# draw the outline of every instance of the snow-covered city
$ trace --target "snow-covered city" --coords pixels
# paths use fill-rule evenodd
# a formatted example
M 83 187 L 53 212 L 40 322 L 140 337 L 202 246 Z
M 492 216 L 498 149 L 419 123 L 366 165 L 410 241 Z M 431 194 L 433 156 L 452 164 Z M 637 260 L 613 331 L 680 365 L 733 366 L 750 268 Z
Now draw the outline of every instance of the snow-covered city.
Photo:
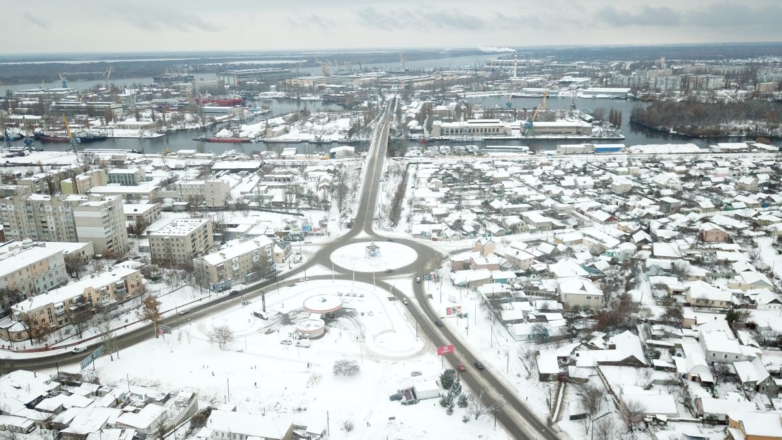
M 0 440 L 292 440 L 409 439 L 782 440 L 782 53 L 779 6 L 718 3 L 611 4 L 569 5 L 554 16 L 541 6 L 527 5 L 518 17 L 507 0 L 491 0 L 473 12 L 460 3 L 282 4 L 139 2 L 86 2 L 77 16 L 70 4 L 9 2 L 3 27 L 19 47 L 0 50 L 0 428 Z M 479 45 L 485 39 L 522 45 Z M 728 29 L 715 36 L 711 21 Z

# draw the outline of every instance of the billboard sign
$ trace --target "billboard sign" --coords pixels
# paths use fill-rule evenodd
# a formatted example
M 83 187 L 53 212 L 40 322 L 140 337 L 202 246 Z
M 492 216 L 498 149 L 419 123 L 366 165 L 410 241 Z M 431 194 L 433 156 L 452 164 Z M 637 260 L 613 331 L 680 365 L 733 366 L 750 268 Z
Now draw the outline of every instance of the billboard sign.
M 460 305 L 458 306 L 446 307 L 446 315 L 449 316 L 453 315 L 457 315 L 461 313 L 461 307 Z
M 441 346 L 437 347 L 437 352 L 438 356 L 442 356 L 446 354 L 450 354 L 454 353 L 454 346 L 452 345 L 444 345 L 446 346 Z
M 80 362 L 81 371 L 88 367 L 90 363 L 91 363 L 96 359 L 103 354 L 105 346 L 101 345 Z

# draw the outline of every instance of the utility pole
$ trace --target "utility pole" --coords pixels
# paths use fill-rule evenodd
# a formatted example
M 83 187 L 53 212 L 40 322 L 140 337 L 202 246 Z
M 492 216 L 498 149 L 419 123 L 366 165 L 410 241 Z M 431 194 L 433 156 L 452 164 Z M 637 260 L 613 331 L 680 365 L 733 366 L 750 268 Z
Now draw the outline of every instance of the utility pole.
M 230 389 L 229 378 L 226 378 L 227 386 L 227 397 L 229 401 L 230 399 Z
M 262 309 L 265 314 L 266 312 L 266 308 L 265 293 L 262 289 L 261 291 L 262 297 Z

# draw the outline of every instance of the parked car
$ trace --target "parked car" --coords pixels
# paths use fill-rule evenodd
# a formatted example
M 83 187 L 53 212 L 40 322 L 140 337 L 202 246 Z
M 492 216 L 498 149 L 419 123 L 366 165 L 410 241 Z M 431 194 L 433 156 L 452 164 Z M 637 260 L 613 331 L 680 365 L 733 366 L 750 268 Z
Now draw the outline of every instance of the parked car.
M 411 374 L 411 376 L 416 377 L 416 376 L 420 376 L 423 374 L 419 371 L 412 371 Z
M 466 369 L 464 365 L 460 362 L 459 361 L 458 366 L 459 371 L 464 372 Z
M 435 325 L 439 327 L 443 327 L 443 325 L 441 321 L 439 320 L 435 320 Z
M 389 242 L 394 242 L 394 239 L 392 238 L 387 238 L 386 240 Z
M 413 405 L 418 403 L 418 401 L 417 399 L 413 399 L 411 400 L 406 400 L 401 402 L 403 406 L 404 405 L 406 406 L 410 405 Z
M 292 345 L 293 343 L 294 342 L 290 339 L 287 338 L 282 340 L 279 342 L 283 345 Z
M 252 301 L 248 300 L 246 300 L 242 302 L 243 307 L 244 306 L 248 305 L 252 303 Z
M 386 268 L 385 273 L 393 273 L 393 269 L 389 269 L 391 268 L 387 269 Z
M 78 346 L 71 349 L 72 353 L 76 354 L 84 352 L 88 349 L 87 348 L 83 346 Z
M 311 347 L 311 341 L 307 339 L 300 339 L 302 340 L 297 340 L 295 344 L 298 347 L 302 347 L 307 348 Z
M 420 277 L 416 277 L 415 280 L 416 283 L 420 283 L 421 282 L 421 278 Z
M 476 361 L 474 364 L 477 369 L 480 370 L 484 370 L 485 368 L 483 364 L 479 361 Z
M 181 315 L 185 315 L 189 313 L 189 310 L 187 309 L 186 309 L 179 311 L 178 314 Z
M 403 298 L 403 304 L 405 305 L 409 305 L 409 300 L 408 302 L 407 298 Z
M 393 394 L 389 396 L 390 401 L 399 401 L 403 399 L 403 396 L 400 394 Z
M 253 315 L 259 319 L 268 320 L 268 315 L 264 312 L 260 310 L 256 310 L 258 311 L 253 312 Z

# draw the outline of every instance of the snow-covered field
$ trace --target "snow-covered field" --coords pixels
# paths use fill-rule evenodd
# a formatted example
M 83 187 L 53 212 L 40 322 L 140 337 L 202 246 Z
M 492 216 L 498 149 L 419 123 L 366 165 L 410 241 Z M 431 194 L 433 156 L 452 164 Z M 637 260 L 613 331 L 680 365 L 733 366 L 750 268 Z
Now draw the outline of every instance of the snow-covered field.
M 251 312 L 261 307 L 260 298 L 254 298 L 249 306 L 238 306 L 207 318 L 184 322 L 165 338 L 150 340 L 120 352 L 120 359 L 111 361 L 105 355 L 96 361 L 97 372 L 103 383 L 122 387 L 128 376 L 131 382 L 168 389 L 193 389 L 204 403 L 221 404 L 227 402 L 236 405 L 239 411 L 270 417 L 283 418 L 325 429 L 327 410 L 329 414 L 331 438 L 385 438 L 426 439 L 430 438 L 497 439 L 508 438 L 500 427 L 493 431 L 492 421 L 487 417 L 463 423 L 461 419 L 466 410 L 459 408 L 449 417 L 436 399 L 425 400 L 417 405 L 405 406 L 389 401 L 388 396 L 421 380 L 435 380 L 441 372 L 441 363 L 431 342 L 416 339 L 414 323 L 401 302 L 389 300 L 390 294 L 362 283 L 320 281 L 300 283 L 290 287 L 267 292 L 267 309 L 272 317 L 267 321 L 255 318 Z M 308 315 L 301 308 L 302 300 L 317 293 L 342 293 L 348 313 L 329 323 L 325 337 L 312 341 L 311 349 L 279 344 L 294 328 L 294 324 Z M 223 350 L 208 342 L 208 334 L 212 326 L 227 325 L 234 331 L 235 341 Z M 332 374 L 333 362 L 339 359 L 350 359 L 361 363 L 361 372 L 355 377 L 339 377 Z M 356 427 L 351 433 L 342 429 L 343 423 L 350 420 Z M 78 365 L 61 366 L 61 370 L 78 371 Z M 411 377 L 411 371 L 422 371 L 421 377 Z
M 347 245 L 338 249 L 331 254 L 330 258 L 333 263 L 343 268 L 363 272 L 374 272 L 383 271 L 389 269 L 397 269 L 413 263 L 417 258 L 417 252 L 411 248 L 401 244 L 386 242 L 377 242 L 373 244 L 379 248 L 379 255 L 373 256 L 367 256 L 367 247 L 372 244 L 364 242 Z

